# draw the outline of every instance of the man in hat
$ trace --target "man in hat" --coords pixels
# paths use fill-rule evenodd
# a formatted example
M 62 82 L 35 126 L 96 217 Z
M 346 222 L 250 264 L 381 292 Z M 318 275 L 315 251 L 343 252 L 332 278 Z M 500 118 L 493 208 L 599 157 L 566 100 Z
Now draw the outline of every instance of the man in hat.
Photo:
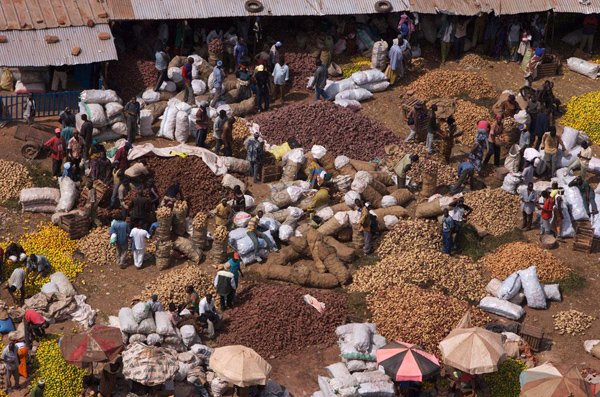
M 443 252 L 449 255 L 451 254 L 453 248 L 452 233 L 455 229 L 455 225 L 454 220 L 450 215 L 447 208 L 443 210 L 442 227 L 442 234 Z
M 236 290 L 238 286 L 239 288 L 239 277 L 244 275 L 243 274 L 241 268 L 241 259 L 239 253 L 236 251 L 234 251 L 232 256 L 233 257 L 228 260 L 228 262 L 230 266 L 230 270 L 229 270 L 234 276 L 235 283 L 236 285 Z M 232 301 L 235 299 L 235 294 L 234 297 Z
M 419 160 L 419 156 L 416 154 L 406 154 L 401 160 L 397 162 L 393 169 L 398 177 L 398 188 L 406 188 L 406 178 L 407 174 L 411 169 L 413 164 L 417 163 Z
M 7 372 L 6 376 L 7 386 L 7 392 L 10 393 L 12 388 L 16 390 L 20 389 L 19 381 L 20 377 L 18 370 L 19 361 L 15 338 L 9 338 L 9 342 L 4 348 L 1 355 L 1 358 L 4 363 L 6 367 Z M 14 380 L 14 387 L 11 383 L 11 378 L 15 379 Z
M 50 264 L 47 258 L 41 255 L 31 254 L 27 260 L 26 267 L 26 276 L 29 276 L 30 272 L 35 274 L 33 280 L 31 281 L 33 285 L 34 284 L 38 276 L 42 275 L 43 277 L 47 276 L 50 272 L 51 268 Z
M 256 90 L 256 105 L 258 109 L 258 112 L 267 111 L 269 110 L 270 100 L 270 76 L 264 65 L 258 65 L 255 70 Z
M 50 156 L 52 160 L 52 171 L 53 179 L 57 179 L 61 174 L 61 168 L 63 159 L 65 156 L 66 144 L 64 140 L 61 136 L 61 129 L 57 127 L 54 131 L 55 135 L 44 143 L 44 147 L 49 148 L 51 153 Z
M 272 72 L 274 87 L 275 89 L 274 94 L 275 98 L 279 97 L 282 105 L 284 104 L 284 98 L 286 87 L 289 81 L 289 66 L 285 62 L 284 56 L 281 55 L 279 61 L 274 67 L 273 74 Z
M 14 263 L 20 262 L 24 262 L 27 258 L 26 254 L 23 248 L 19 243 L 12 242 L 6 247 L 5 254 L 5 258 L 10 260 Z
M 520 111 L 520 105 L 518 104 L 514 95 L 510 94 L 507 99 L 500 104 L 500 112 L 503 116 L 505 118 L 514 117 L 515 114 L 519 111 Z
M 16 267 L 12 272 L 7 283 L 7 289 L 12 298 L 15 305 L 19 304 L 22 305 L 24 304 L 25 296 L 25 283 L 26 273 L 24 269 L 20 267 Z M 15 293 L 18 289 L 20 293 L 20 296 L 18 300 L 15 298 Z
M 211 97 L 210 107 L 215 107 L 216 103 L 220 98 L 222 94 L 222 86 L 224 78 L 222 68 L 224 63 L 220 60 L 216 62 L 216 66 L 213 70 L 212 75 L 213 73 L 213 87 L 211 91 L 212 99 Z
M 85 143 L 84 139 L 80 136 L 78 131 L 76 129 L 73 133 L 73 135 L 67 144 L 67 148 L 69 155 L 69 160 L 73 165 L 79 166 L 83 156 L 83 152 L 85 149 Z
M 228 227 L 231 221 L 231 218 L 233 211 L 231 207 L 228 203 L 227 198 L 222 198 L 220 202 L 213 211 L 215 218 L 215 226 L 223 226 Z
M 220 298 L 220 302 L 221 310 L 224 311 L 228 308 L 233 308 L 233 298 L 235 294 L 236 285 L 234 275 L 230 271 L 231 267 L 229 263 L 225 263 L 224 265 L 219 265 L 219 270 L 216 275 L 214 281 L 214 286 Z
M 36 386 L 32 389 L 29 397 L 42 397 L 44 396 L 45 382 L 42 378 L 37 382 Z
M 468 182 L 471 187 L 473 178 L 475 171 L 475 167 L 473 163 L 469 160 L 465 160 L 459 164 L 458 169 L 458 180 L 456 184 L 451 188 L 451 193 L 456 193 L 462 189 Z
M 209 125 L 209 119 L 207 110 L 208 106 L 208 102 L 202 101 L 200 104 L 195 116 L 196 118 L 196 124 L 197 128 L 196 133 L 196 146 L 200 147 L 205 148 L 206 146 L 205 142 L 207 137 Z
M 205 294 L 205 297 L 201 299 L 198 305 L 198 310 L 200 317 L 200 321 L 202 324 L 206 324 L 207 332 L 208 336 L 210 339 L 214 338 L 215 333 L 215 329 L 218 325 L 218 323 L 221 318 L 217 312 L 215 306 L 212 294 Z
M 195 105 L 195 99 L 193 89 L 191 84 L 192 80 L 192 66 L 195 60 L 189 56 L 184 64 L 181 68 L 181 73 L 183 78 L 184 88 L 184 96 L 183 101 L 191 105 Z
M 275 64 L 279 63 L 280 57 L 280 52 L 282 47 L 282 43 L 281 41 L 277 41 L 270 49 L 269 54 L 269 60 L 270 70 L 273 70 Z
M 26 309 L 24 317 L 24 331 L 25 343 L 29 349 L 32 347 L 32 342 L 46 336 L 45 328 L 48 328 L 49 324 L 42 314 L 32 309 Z
M 169 54 L 169 46 L 161 46 L 161 48 L 158 48 L 155 53 L 155 67 L 158 71 L 158 75 L 156 83 L 154 89 L 154 91 L 158 92 L 163 84 L 168 78 L 168 66 L 170 59 Z
M 92 122 L 88 119 L 87 114 L 83 113 L 81 116 L 83 123 L 81 126 L 80 131 L 81 136 L 84 138 L 85 144 L 84 159 L 88 159 L 90 155 L 92 147 L 93 135 L 93 126 Z

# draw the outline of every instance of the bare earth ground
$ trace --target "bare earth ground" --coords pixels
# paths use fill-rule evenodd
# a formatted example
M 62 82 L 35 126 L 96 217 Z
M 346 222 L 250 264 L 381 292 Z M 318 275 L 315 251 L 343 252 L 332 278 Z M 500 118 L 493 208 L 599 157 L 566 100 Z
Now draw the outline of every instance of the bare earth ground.
M 564 294 L 563 302 L 553 304 L 545 311 L 527 309 L 526 322 L 545 328 L 549 349 L 538 356 L 541 362 L 548 360 L 558 363 L 575 363 L 600 370 L 600 362 L 583 351 L 583 340 L 600 337 L 600 321 L 595 321 L 585 335 L 575 337 L 559 335 L 553 330 L 552 315 L 559 311 L 573 308 L 598 317 L 598 300 L 595 293 L 600 287 L 598 254 L 583 254 L 572 250 L 572 241 L 568 241 L 552 252 L 586 279 L 585 287 Z M 88 296 L 88 302 L 100 311 L 100 317 L 116 314 L 119 308 L 130 303 L 131 299 L 142 291 L 144 283 L 161 276 L 154 265 L 137 271 L 133 266 L 121 271 L 110 262 L 101 268 L 92 269 L 88 268 L 77 278 L 75 285 L 77 289 Z M 273 367 L 273 377 L 297 396 L 306 396 L 318 389 L 316 378 L 318 374 L 324 374 L 324 367 L 339 360 L 338 346 L 328 347 L 315 346 L 290 356 L 269 360 Z M 374 99 L 363 104 L 363 113 L 379 120 L 402 137 L 408 132 L 405 121 L 399 116 L 400 95 L 404 81 L 392 90 L 376 94 Z M 0 207 L 0 236 L 9 239 L 31 230 L 41 221 L 49 221 L 49 216 L 34 214 L 21 214 L 18 210 Z M 600 83 L 565 70 L 563 75 L 552 78 L 555 83 L 555 92 L 565 103 L 570 96 L 600 89 Z M 509 89 L 518 90 L 522 81 L 522 74 L 517 65 L 500 62 L 490 62 L 490 67 L 481 70 L 499 90 Z M 21 142 L 14 139 L 14 125 L 0 129 L 0 158 L 21 162 L 25 162 L 20 155 Z M 311 97 L 306 91 L 288 95 L 288 100 L 306 100 Z M 263 197 L 267 192 L 263 186 L 250 187 L 257 197 Z M 50 164 L 49 159 L 33 161 L 38 166 L 48 171 Z M 173 143 L 160 139 L 152 139 L 152 143 L 158 146 L 165 146 Z M 70 332 L 70 324 L 63 324 L 55 331 L 65 333 Z M 536 231 L 526 233 L 526 237 L 533 242 L 537 241 Z M 459 66 L 451 61 L 442 68 L 454 69 Z M 200 265 L 208 271 L 212 271 L 211 262 Z M 6 293 L 0 290 L 0 299 L 7 299 Z M 53 124 L 55 120 L 48 120 L 47 124 Z M 437 67 L 433 64 L 426 67 Z M 535 82 L 536 87 L 541 83 Z

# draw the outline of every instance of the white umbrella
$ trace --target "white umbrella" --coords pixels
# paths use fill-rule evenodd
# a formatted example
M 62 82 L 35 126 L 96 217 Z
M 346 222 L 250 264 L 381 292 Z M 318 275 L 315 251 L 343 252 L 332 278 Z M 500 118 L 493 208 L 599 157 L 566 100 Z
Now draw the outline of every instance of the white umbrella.
M 502 341 L 502 335 L 478 327 L 466 328 L 454 329 L 445 339 L 440 342 L 439 346 L 444 363 L 450 366 L 471 374 L 481 374 L 497 371 L 499 364 L 506 359 L 506 353 Z

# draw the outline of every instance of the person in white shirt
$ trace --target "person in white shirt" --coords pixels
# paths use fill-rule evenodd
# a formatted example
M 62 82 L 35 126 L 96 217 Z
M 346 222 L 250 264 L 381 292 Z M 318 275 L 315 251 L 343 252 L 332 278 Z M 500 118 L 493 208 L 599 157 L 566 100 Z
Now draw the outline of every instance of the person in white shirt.
M 454 233 L 455 235 L 453 239 L 454 244 L 456 245 L 456 241 L 459 234 L 466 221 L 466 217 L 472 212 L 472 208 L 464 203 L 464 198 L 461 197 L 457 202 L 453 209 L 448 213 L 452 218 L 454 222 L 455 228 Z
M 22 305 L 24 304 L 25 294 L 25 285 L 26 271 L 22 268 L 18 268 L 14 269 L 7 283 L 7 287 L 8 291 L 12 298 L 14 303 Z M 20 298 L 18 301 L 14 295 L 17 290 L 21 291 L 20 292 Z
M 272 74 L 274 81 L 274 99 L 279 96 L 282 106 L 284 103 L 284 98 L 286 86 L 289 80 L 289 66 L 285 62 L 284 56 L 281 54 L 279 61 L 275 66 Z
M 137 269 L 142 269 L 143 262 L 146 246 L 146 239 L 151 238 L 148 232 L 137 225 L 131 231 L 129 236 L 132 240 L 132 250 L 134 265 Z
M 199 301 L 199 307 L 200 323 L 206 323 L 207 327 L 207 333 L 208 337 L 212 339 L 215 334 L 215 327 L 220 319 L 220 317 L 216 310 L 213 298 L 211 294 L 206 294 L 206 296 Z
M 566 172 L 570 172 L 575 169 L 580 168 L 580 174 L 581 178 L 585 179 L 589 166 L 590 161 L 592 157 L 592 149 L 589 145 L 587 141 L 583 141 L 581 144 L 582 149 L 578 155 L 576 159 L 574 159 L 568 167 L 568 171 Z
M 163 306 L 158 300 L 158 296 L 157 294 L 153 294 L 152 296 L 151 294 L 151 299 L 147 302 L 149 306 L 152 313 L 155 313 L 160 311 L 164 311 L 164 307 Z

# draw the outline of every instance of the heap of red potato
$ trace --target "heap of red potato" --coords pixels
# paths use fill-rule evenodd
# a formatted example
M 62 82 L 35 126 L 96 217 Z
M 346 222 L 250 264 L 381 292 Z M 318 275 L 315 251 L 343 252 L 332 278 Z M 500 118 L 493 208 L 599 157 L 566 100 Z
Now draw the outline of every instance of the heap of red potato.
M 238 294 L 236 307 L 226 312 L 229 318 L 217 341 L 217 345 L 239 344 L 250 347 L 266 358 L 283 356 L 309 347 L 334 345 L 336 341 L 335 327 L 345 323 L 348 315 L 347 299 L 344 294 L 317 290 L 288 285 L 262 284 L 254 284 L 243 288 Z M 313 307 L 303 301 L 304 294 L 310 294 L 327 306 L 322 315 Z
M 314 145 L 322 145 L 335 156 L 342 155 L 355 159 L 368 161 L 385 154 L 384 147 L 389 144 L 401 144 L 402 140 L 391 131 L 380 124 L 361 114 L 328 102 L 296 103 L 273 111 L 260 114 L 254 117 L 253 121 L 259 124 L 261 133 L 270 144 L 280 144 L 290 138 L 295 138 L 304 148 L 309 149 Z
M 215 175 L 201 158 L 190 156 L 186 158 L 176 156 L 170 158 L 152 157 L 148 157 L 148 168 L 154 175 L 155 182 L 159 195 L 162 197 L 170 185 L 176 182 L 180 183 L 182 192 L 190 207 L 190 214 L 192 217 L 199 211 L 205 212 L 214 209 L 222 197 L 226 197 L 227 191 L 221 184 L 221 177 Z
M 285 61 L 289 67 L 290 73 L 290 84 L 293 89 L 306 89 L 308 78 L 312 76 L 315 69 L 315 58 L 305 50 L 290 50 L 284 52 Z
M 110 63 L 109 68 L 109 81 L 110 87 L 116 90 L 121 98 L 125 101 L 132 97 L 142 93 L 148 87 L 153 87 L 157 81 L 158 72 L 155 67 L 154 61 L 150 60 L 142 60 L 134 53 L 125 52 L 119 54 L 119 59 Z

